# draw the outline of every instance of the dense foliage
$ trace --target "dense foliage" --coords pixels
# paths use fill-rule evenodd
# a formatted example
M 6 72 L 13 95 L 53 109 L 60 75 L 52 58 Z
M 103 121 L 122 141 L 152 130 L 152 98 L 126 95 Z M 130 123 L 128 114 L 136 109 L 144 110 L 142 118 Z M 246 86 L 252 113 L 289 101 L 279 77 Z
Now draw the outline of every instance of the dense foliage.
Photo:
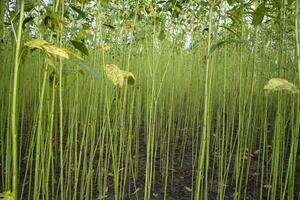
M 300 2 L 295 0 L 125 0 L 0 0 L 0 199 L 169 199 L 300 199 L 300 156 L 298 145 L 300 126 L 300 11 Z

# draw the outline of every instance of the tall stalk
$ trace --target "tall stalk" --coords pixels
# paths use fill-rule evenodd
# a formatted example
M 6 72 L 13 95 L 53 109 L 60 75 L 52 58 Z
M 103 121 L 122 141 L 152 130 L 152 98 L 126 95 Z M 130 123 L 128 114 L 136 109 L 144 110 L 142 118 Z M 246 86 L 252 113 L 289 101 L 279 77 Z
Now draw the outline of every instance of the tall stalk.
M 18 139 L 17 141 L 18 132 L 17 117 L 18 119 L 17 110 L 17 98 L 18 84 L 19 62 L 20 49 L 22 33 L 23 12 L 24 10 L 24 1 L 20 1 L 20 16 L 19 20 L 17 36 L 16 41 L 16 45 L 14 62 L 13 89 L 11 101 L 12 101 L 11 114 L 11 130 L 12 138 L 13 166 L 13 172 L 12 191 L 15 198 L 15 199 L 19 198 L 17 197 L 18 191 Z
M 196 200 L 200 199 L 200 195 L 201 181 L 203 179 L 204 165 L 204 161 L 206 157 L 208 163 L 209 157 L 207 154 L 209 154 L 209 142 L 210 137 L 209 124 L 208 119 L 209 121 L 209 109 L 210 101 L 209 103 L 210 96 L 209 98 L 210 90 L 209 92 L 210 84 L 210 76 L 211 72 L 210 65 L 211 56 L 209 55 L 210 53 L 211 40 L 212 28 L 212 20 L 214 3 L 213 2 L 210 6 L 209 17 L 209 29 L 207 43 L 207 55 L 205 77 L 205 84 L 204 99 L 205 97 L 204 106 L 204 119 L 201 138 L 201 142 L 199 152 L 199 156 L 197 173 L 196 182 L 196 187 L 194 199 Z M 204 199 L 208 198 L 207 184 L 205 183 L 204 195 Z M 205 180 L 208 177 L 204 176 Z

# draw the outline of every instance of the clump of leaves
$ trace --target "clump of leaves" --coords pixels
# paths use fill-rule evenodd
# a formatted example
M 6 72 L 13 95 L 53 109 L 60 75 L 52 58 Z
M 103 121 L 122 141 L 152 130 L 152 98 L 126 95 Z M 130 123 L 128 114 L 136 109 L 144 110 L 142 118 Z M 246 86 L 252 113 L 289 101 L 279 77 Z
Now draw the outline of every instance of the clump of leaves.
M 127 79 L 127 83 L 131 85 L 133 85 L 134 84 L 136 79 L 135 78 L 133 74 L 131 72 L 122 70 L 118 68 L 115 64 L 107 64 L 104 68 L 105 73 L 109 80 L 111 80 L 114 85 L 120 87 L 120 88 L 123 87 L 124 83 L 124 80 Z
M 273 78 L 268 81 L 268 83 L 264 86 L 264 90 L 277 91 L 281 91 L 283 90 L 288 91 L 294 93 L 298 93 L 299 91 L 295 85 L 284 79 L 278 78 Z

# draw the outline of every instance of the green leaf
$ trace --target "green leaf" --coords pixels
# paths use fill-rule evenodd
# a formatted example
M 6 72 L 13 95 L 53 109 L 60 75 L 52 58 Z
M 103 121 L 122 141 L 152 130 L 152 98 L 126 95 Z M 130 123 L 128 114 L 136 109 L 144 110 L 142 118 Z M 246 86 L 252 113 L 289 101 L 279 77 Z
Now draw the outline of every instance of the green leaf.
M 89 56 L 89 52 L 87 48 L 84 43 L 78 41 L 72 40 L 71 41 L 72 45 L 78 50 L 84 54 L 88 56 Z
M 47 11 L 43 21 L 44 25 L 48 26 L 51 30 L 52 29 L 59 31 L 59 32 L 62 31 L 63 25 L 63 23 L 59 18 L 51 9 L 50 7 L 45 7 L 46 11 Z
M 163 29 L 162 29 L 159 34 L 158 39 L 161 41 L 165 39 L 166 35 Z
M 27 17 L 23 20 L 22 29 L 25 29 L 25 25 L 34 19 L 34 17 Z
M 227 42 L 228 41 L 221 41 L 212 45 L 211 46 L 209 52 L 209 54 L 212 54 L 215 50 L 219 48 Z
M 84 73 L 89 75 L 93 77 L 98 80 L 102 79 L 101 78 L 101 76 L 98 70 L 96 69 L 88 63 L 81 60 L 75 60 L 77 61 L 76 62 L 72 63 L 76 65 L 80 68 L 79 72 L 81 73 L 84 72 Z
M 227 30 L 235 35 L 239 38 L 241 37 L 240 34 L 231 28 L 227 26 L 219 26 Z
M 125 78 L 127 78 L 127 83 L 130 85 L 136 84 L 135 83 L 136 80 L 133 74 L 131 72 L 125 71 L 122 70 L 123 76 Z
M 240 40 L 236 40 L 232 39 L 234 40 L 228 40 L 220 41 L 212 45 L 211 46 L 209 51 L 209 55 L 210 55 L 216 50 L 220 48 L 224 45 L 230 43 L 240 43 L 244 42 Z
M 264 86 L 264 90 L 279 91 L 283 90 L 288 91 L 294 93 L 299 93 L 299 91 L 295 85 L 284 79 L 278 78 L 273 78 L 268 81 L 268 83 Z
M 85 18 L 86 18 L 86 13 L 84 12 L 79 8 L 73 5 L 69 6 L 75 11 L 77 12 L 80 17 Z
M 262 23 L 262 22 L 264 18 L 265 12 L 266 10 L 265 3 L 262 3 L 262 5 L 261 3 L 253 13 L 252 15 L 253 19 L 252 24 L 256 26 Z
M 27 12 L 31 11 L 35 6 L 34 2 L 31 0 L 25 0 L 24 3 L 24 11 Z

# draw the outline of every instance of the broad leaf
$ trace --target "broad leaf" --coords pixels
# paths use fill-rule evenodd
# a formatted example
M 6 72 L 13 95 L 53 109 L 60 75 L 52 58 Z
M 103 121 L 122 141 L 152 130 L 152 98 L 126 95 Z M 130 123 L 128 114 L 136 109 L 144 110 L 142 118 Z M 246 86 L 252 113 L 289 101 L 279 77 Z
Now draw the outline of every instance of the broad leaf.
M 262 3 L 262 5 L 261 3 L 253 13 L 252 15 L 253 19 L 252 23 L 253 25 L 257 25 L 261 24 L 264 18 L 266 7 L 265 8 L 265 3 Z
M 25 29 L 25 25 L 34 19 L 34 17 L 27 17 L 23 20 L 22 27 L 23 31 Z
M 111 80 L 114 85 L 120 87 L 120 88 L 123 87 L 124 83 L 124 80 L 127 79 L 128 84 L 134 84 L 136 79 L 135 79 L 134 75 L 130 72 L 119 69 L 116 65 L 112 64 L 107 64 L 104 68 L 105 73 L 109 80 Z
M 212 45 L 211 46 L 209 52 L 209 54 L 212 54 L 215 50 L 219 48 L 227 42 L 225 41 L 221 41 Z
M 240 43 L 244 42 L 240 40 L 236 40 L 232 39 L 234 40 L 226 40 L 218 42 L 212 45 L 211 46 L 209 51 L 209 55 L 210 55 L 216 50 L 220 48 L 225 44 L 230 43 Z
M 40 39 L 34 39 L 30 41 L 26 43 L 25 42 L 25 46 L 28 46 L 30 48 L 37 48 L 43 50 L 48 53 L 59 56 L 65 58 L 69 59 L 69 54 L 70 54 L 68 49 L 58 47 L 52 44 L 47 42 L 47 41 Z
M 72 45 L 78 50 L 84 54 L 88 56 L 89 56 L 89 52 L 87 48 L 84 43 L 78 41 L 72 40 L 71 41 Z
M 108 78 L 109 79 L 111 80 L 113 84 L 119 87 L 122 87 L 124 83 L 124 77 L 121 70 L 115 65 L 113 64 L 109 64 L 107 65 L 106 65 L 104 69 L 106 74 Z
M 239 33 L 231 28 L 227 26 L 219 26 L 227 30 L 235 35 L 239 38 L 241 37 Z
M 165 39 L 166 37 L 166 35 L 163 29 L 162 29 L 159 34 L 158 39 L 161 41 Z
M 284 79 L 278 78 L 273 78 L 268 81 L 268 83 L 264 86 L 264 90 L 278 91 L 285 90 L 294 93 L 298 93 L 299 91 L 295 85 Z
M 126 80 L 127 77 L 127 83 L 131 85 L 133 85 L 134 84 L 136 79 L 135 78 L 133 74 L 131 72 L 125 71 L 122 70 L 123 76 Z
M 101 76 L 98 70 L 93 67 L 88 63 L 85 62 L 81 60 L 75 60 L 77 61 L 73 63 L 78 66 L 82 72 L 83 72 L 99 80 L 101 79 Z

